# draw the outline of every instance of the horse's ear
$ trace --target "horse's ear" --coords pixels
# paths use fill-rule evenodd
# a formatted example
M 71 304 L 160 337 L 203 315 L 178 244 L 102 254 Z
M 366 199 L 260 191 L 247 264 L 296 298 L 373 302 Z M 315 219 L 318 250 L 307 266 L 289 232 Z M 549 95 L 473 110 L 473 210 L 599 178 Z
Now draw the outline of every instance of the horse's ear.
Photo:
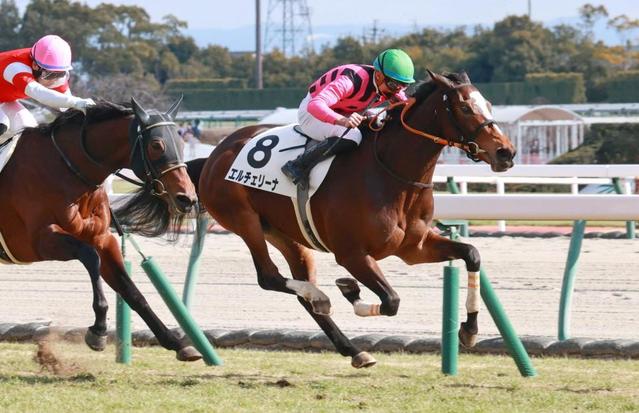
M 461 80 L 464 82 L 462 83 L 466 83 L 470 84 L 471 82 L 469 76 L 466 71 L 462 71 L 460 74 Z
M 429 75 L 434 82 L 438 85 L 444 88 L 453 88 L 454 86 L 453 82 L 447 78 L 439 74 L 433 72 L 428 69 L 426 69 Z
M 135 99 L 135 98 L 131 97 L 131 102 L 134 113 L 139 120 L 144 125 L 148 123 L 150 117 L 147 113 Z
M 172 104 L 172 105 L 166 113 L 171 119 L 171 120 L 175 120 L 175 117 L 177 113 L 179 107 L 183 100 L 183 95 L 181 94 L 177 101 Z

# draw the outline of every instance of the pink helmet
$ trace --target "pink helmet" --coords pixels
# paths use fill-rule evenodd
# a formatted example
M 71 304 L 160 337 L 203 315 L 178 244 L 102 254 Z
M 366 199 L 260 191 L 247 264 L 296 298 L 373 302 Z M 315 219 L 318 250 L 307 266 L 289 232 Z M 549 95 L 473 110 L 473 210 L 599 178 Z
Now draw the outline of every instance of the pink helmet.
M 31 49 L 31 55 L 36 64 L 48 71 L 67 71 L 72 69 L 71 63 L 72 59 L 71 53 L 71 49 L 68 43 L 57 35 L 46 35 L 36 42 Z

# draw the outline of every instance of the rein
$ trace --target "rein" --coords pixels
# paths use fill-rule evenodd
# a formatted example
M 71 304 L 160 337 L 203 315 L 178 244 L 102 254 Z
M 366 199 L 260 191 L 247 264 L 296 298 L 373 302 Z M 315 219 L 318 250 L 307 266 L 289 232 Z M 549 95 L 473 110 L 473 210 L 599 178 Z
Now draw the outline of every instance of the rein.
M 400 121 L 403 128 L 416 135 L 429 139 L 438 144 L 457 147 L 470 155 L 475 156 L 480 153 L 485 151 L 478 146 L 473 140 L 477 133 L 484 127 L 495 123 L 495 120 L 487 120 L 477 127 L 471 136 L 473 139 L 466 139 L 462 133 L 448 105 L 447 110 L 453 124 L 460 132 L 461 142 L 448 139 L 424 132 L 414 128 L 407 124 L 405 120 L 406 113 L 411 109 L 416 102 L 415 98 L 411 97 L 408 100 L 394 103 L 386 107 L 369 120 L 369 128 L 377 133 L 383 129 L 383 124 L 379 128 L 372 125 L 381 114 L 399 106 L 404 106 L 400 114 Z M 462 142 L 469 141 L 468 144 Z M 450 99 L 444 99 L 448 102 Z M 445 98 L 448 95 L 444 94 Z
M 101 187 L 101 183 L 96 184 L 89 179 L 85 177 L 66 155 L 60 147 L 56 141 L 54 131 L 54 127 L 51 128 L 50 136 L 53 144 L 59 154 L 69 169 L 85 184 L 90 187 L 97 189 Z
M 400 115 L 400 121 L 403 128 L 412 133 L 431 140 L 437 144 L 456 147 L 464 151 L 471 160 L 478 162 L 478 154 L 484 152 L 475 141 L 476 135 L 485 127 L 497 123 L 491 119 L 486 120 L 477 126 L 469 138 L 466 138 L 452 111 L 448 94 L 452 90 L 465 85 L 465 84 L 446 90 L 443 94 L 443 99 L 446 104 L 446 112 L 448 113 L 449 119 L 459 134 L 458 141 L 444 138 L 416 129 L 407 124 L 405 117 L 407 113 L 416 103 L 416 99 L 412 97 L 407 100 L 393 103 L 384 108 L 374 116 L 370 117 L 368 127 L 375 132 L 373 143 L 373 151 L 376 162 L 391 176 L 404 184 L 415 186 L 421 189 L 429 189 L 433 188 L 434 184 L 408 180 L 400 176 L 390 169 L 379 157 L 377 149 L 377 145 L 379 133 L 384 127 L 384 122 L 380 122 L 380 127 L 373 126 L 382 113 L 403 105 Z

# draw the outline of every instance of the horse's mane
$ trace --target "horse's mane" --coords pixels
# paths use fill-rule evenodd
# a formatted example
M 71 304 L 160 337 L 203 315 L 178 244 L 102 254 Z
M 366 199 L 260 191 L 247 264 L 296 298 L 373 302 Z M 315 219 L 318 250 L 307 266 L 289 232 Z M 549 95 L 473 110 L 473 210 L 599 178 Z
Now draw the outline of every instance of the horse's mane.
M 88 108 L 86 114 L 86 122 L 89 124 L 114 119 L 134 114 L 129 103 L 114 103 L 104 100 L 96 100 L 96 105 Z M 65 125 L 74 124 L 81 125 L 85 120 L 85 115 L 82 111 L 74 109 L 69 109 L 59 114 L 51 123 L 39 125 L 37 128 L 42 134 L 49 134 L 52 129 L 56 129 Z
M 437 87 L 435 83 L 431 78 L 429 80 L 418 83 L 413 92 L 409 94 L 409 98 L 411 96 L 415 98 L 417 103 L 419 103 L 426 99 L 435 91 Z M 468 76 L 464 71 L 459 73 L 442 73 L 443 76 L 457 84 L 469 83 Z
M 413 87 L 412 92 L 407 93 L 407 97 L 414 97 L 416 100 L 416 104 L 423 102 L 437 90 L 437 84 L 431 79 L 419 82 Z M 443 73 L 442 75 L 453 82 L 455 84 L 459 84 L 470 83 L 467 75 L 464 71 L 459 73 Z M 404 107 L 400 106 L 393 109 L 388 112 L 390 119 L 389 124 L 395 122 L 399 122 L 399 114 Z

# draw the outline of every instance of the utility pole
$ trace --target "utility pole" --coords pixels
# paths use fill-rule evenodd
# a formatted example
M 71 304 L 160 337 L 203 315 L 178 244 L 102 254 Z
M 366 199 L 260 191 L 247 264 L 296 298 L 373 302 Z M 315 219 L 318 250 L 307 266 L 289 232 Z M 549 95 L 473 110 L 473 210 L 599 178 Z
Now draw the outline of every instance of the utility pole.
M 263 89 L 262 57 L 261 36 L 261 13 L 260 0 L 255 0 L 256 10 L 256 52 L 255 83 L 257 89 Z
M 532 17 L 531 12 L 532 6 L 531 4 L 532 0 L 528 0 L 528 14 L 529 20 L 532 20 Z

